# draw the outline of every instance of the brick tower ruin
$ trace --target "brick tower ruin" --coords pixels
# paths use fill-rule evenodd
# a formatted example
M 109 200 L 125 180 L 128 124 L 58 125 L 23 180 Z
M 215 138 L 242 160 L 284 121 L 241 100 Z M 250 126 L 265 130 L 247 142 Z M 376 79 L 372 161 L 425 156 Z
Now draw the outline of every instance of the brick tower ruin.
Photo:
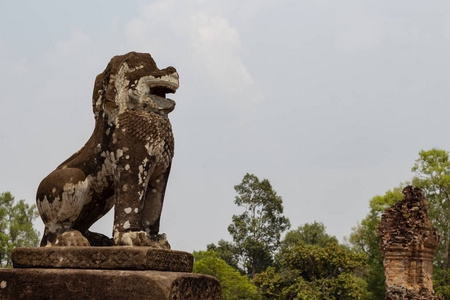
M 439 242 L 439 234 L 431 222 L 428 216 L 428 204 L 423 192 L 419 187 L 408 186 L 403 189 L 404 199 L 385 211 L 378 227 L 378 234 L 380 238 L 380 250 L 383 257 L 385 272 L 386 299 L 390 300 L 399 299 L 432 300 L 443 299 L 439 296 L 434 295 L 432 276 L 433 274 L 433 258 Z

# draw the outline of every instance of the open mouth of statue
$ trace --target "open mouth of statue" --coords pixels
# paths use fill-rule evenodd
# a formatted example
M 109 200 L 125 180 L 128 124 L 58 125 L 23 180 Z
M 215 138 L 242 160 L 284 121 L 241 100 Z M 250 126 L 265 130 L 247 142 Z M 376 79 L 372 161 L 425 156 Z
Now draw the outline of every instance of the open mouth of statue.
M 179 77 L 177 73 L 176 72 L 171 74 L 162 76 L 158 78 L 156 78 L 149 83 L 150 90 L 150 94 L 153 95 L 161 97 L 166 98 L 166 94 L 172 93 L 171 94 L 175 93 L 179 86 Z
M 175 93 L 176 89 L 171 88 L 166 86 L 158 86 L 160 85 L 156 86 L 150 87 L 150 94 L 165 98 L 166 98 L 166 94 L 171 94 Z

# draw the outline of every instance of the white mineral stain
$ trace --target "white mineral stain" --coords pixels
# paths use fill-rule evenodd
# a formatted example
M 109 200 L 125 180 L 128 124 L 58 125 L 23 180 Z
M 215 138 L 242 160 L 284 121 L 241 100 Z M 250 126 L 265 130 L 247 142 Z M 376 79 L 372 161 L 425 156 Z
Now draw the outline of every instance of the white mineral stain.
M 121 149 L 117 149 L 117 154 L 116 155 L 117 159 L 118 159 L 123 156 L 123 150 Z
M 144 167 L 143 165 L 139 165 L 139 171 L 138 175 L 139 183 L 140 186 L 143 182 L 143 178 L 142 176 L 144 172 Z
M 130 222 L 128 221 L 126 221 L 123 226 L 124 229 L 128 229 L 130 226 Z

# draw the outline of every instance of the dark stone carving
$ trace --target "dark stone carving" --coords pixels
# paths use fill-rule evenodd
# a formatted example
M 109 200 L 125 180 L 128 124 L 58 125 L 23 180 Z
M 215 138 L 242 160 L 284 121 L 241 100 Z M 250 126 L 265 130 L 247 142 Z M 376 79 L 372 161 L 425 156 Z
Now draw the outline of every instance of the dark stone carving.
M 40 248 L 17 248 L 13 250 L 12 257 L 14 268 L 70 268 L 93 269 L 110 269 L 133 270 L 156 270 L 178 272 L 192 272 L 193 264 L 193 258 L 192 254 L 186 252 L 162 249 L 158 249 L 150 247 L 42 247 Z
M 407 186 L 403 191 L 404 199 L 385 211 L 378 226 L 378 234 L 380 238 L 380 249 L 384 262 L 386 281 L 386 299 L 390 300 L 405 299 L 425 300 L 442 299 L 441 297 L 434 295 L 432 279 L 434 254 L 439 242 L 439 234 L 428 217 L 428 204 L 423 192 L 419 187 Z
M 142 246 L 151 246 L 161 248 L 170 248 L 165 236 L 159 234 L 159 226 L 165 191 L 174 151 L 174 141 L 168 115 L 175 107 L 175 102 L 165 97 L 166 93 L 173 93 L 177 90 L 179 75 L 173 67 L 160 70 L 149 54 L 132 52 L 127 54 L 113 57 L 105 70 L 96 77 L 93 98 L 93 108 L 96 122 L 93 134 L 83 147 L 59 166 L 42 181 L 37 192 L 37 205 L 42 219 L 46 227 L 40 246 L 106 246 L 111 245 Z M 114 230 L 113 239 L 89 231 L 90 226 L 108 212 L 115 205 Z
M 221 288 L 220 284 L 215 283 L 215 278 L 211 277 L 205 277 L 204 280 L 198 280 L 198 278 L 192 277 L 180 277 L 172 283 L 169 299 L 173 300 L 196 299 L 208 299 L 221 300 Z M 200 298 L 196 295 L 201 295 Z

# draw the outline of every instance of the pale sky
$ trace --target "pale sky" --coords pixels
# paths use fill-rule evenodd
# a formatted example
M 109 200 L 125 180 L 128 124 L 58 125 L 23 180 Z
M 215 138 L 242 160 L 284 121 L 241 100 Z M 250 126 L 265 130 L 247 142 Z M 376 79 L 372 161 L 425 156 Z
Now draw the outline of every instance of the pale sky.
M 160 68 L 175 66 L 180 74 L 180 88 L 172 97 L 178 105 L 170 115 L 175 137 L 175 153 L 162 216 L 161 231 L 166 233 L 173 249 L 189 251 L 206 249 L 208 243 L 231 239 L 227 231 L 232 215 L 241 212 L 234 204 L 234 185 L 239 184 L 247 171 L 268 180 L 283 199 L 285 214 L 291 220 L 293 230 L 306 222 L 323 221 L 328 232 L 342 240 L 367 213 L 369 199 L 412 178 L 411 168 L 420 150 L 433 148 L 450 149 L 450 90 L 450 1 L 334 0 L 243 0 L 75 1 L 0 1 L 0 170 L 0 192 L 9 191 L 18 199 L 24 199 L 32 205 L 39 182 L 87 141 L 94 127 L 91 99 L 95 76 L 103 71 L 112 56 L 134 51 L 151 53 Z M 94 225 L 93 229 L 112 236 L 112 213 Z M 35 225 L 43 233 L 42 221 L 38 220 Z

